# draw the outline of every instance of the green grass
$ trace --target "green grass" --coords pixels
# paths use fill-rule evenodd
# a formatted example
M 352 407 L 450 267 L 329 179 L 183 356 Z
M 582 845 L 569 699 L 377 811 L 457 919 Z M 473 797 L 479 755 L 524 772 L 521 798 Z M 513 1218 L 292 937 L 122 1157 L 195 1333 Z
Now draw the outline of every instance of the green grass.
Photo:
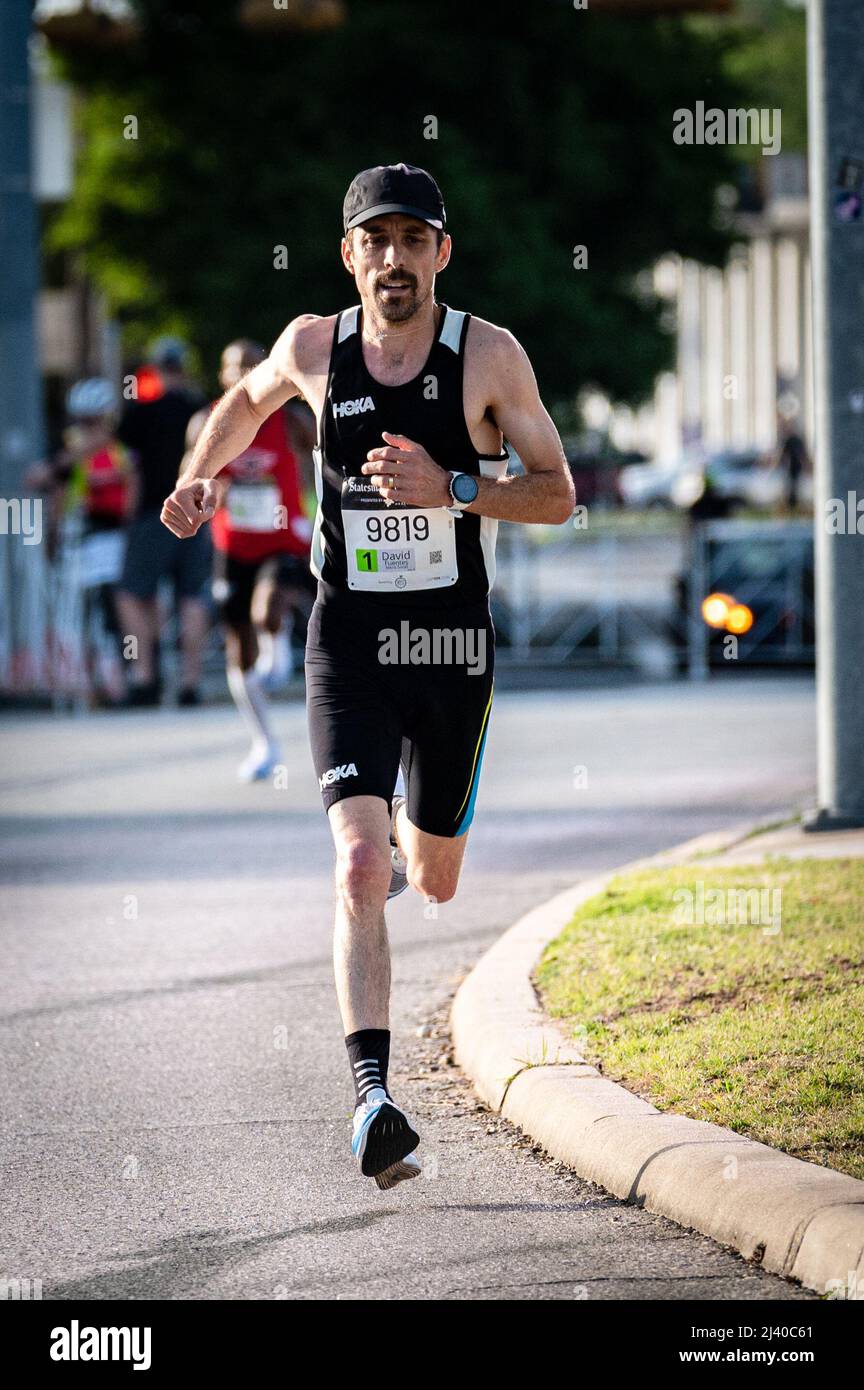
M 585 905 L 543 955 L 535 976 L 546 1010 L 577 1032 L 586 1059 L 601 1067 L 604 1075 L 666 1110 L 722 1125 L 803 1159 L 864 1177 L 864 860 L 793 860 L 778 858 L 757 866 L 686 866 L 621 876 Z M 729 890 L 780 889 L 780 926 L 732 922 L 726 895 Z M 717 890 L 723 893 L 724 913 L 711 924 L 716 898 L 707 898 L 702 925 L 675 891 L 697 892 L 701 881 L 704 895 Z

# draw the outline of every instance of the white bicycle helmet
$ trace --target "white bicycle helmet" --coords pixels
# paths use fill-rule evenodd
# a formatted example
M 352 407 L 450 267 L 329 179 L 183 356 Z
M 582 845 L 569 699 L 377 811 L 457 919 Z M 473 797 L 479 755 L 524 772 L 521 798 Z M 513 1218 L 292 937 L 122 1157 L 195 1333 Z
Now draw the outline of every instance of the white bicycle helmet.
M 79 381 L 69 390 L 66 403 L 69 415 L 76 418 L 105 416 L 113 412 L 117 403 L 117 395 L 113 384 L 105 378 L 91 378 Z

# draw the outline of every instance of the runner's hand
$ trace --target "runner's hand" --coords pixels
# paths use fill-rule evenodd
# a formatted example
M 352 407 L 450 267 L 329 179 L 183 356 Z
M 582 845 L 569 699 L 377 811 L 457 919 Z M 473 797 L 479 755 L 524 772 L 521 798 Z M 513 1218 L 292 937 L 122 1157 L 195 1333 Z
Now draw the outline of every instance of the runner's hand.
M 381 431 L 387 446 L 370 450 L 360 472 L 371 480 L 386 500 L 395 500 L 419 507 L 442 507 L 452 505 L 449 490 L 449 474 L 435 462 L 421 445 L 404 436 Z M 394 487 L 389 486 L 391 476 L 394 480 Z
M 217 479 L 203 479 L 179 485 L 163 504 L 160 520 L 179 538 L 188 538 L 196 534 L 202 524 L 211 519 L 217 509 L 222 505 L 227 487 L 225 480 Z

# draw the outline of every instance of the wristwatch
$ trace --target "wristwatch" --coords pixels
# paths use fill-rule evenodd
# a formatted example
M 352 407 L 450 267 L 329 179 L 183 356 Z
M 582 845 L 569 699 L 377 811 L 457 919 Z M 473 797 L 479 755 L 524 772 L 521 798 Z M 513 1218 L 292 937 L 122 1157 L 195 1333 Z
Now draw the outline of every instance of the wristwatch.
M 470 504 L 477 498 L 479 491 L 479 485 L 476 477 L 462 472 L 450 470 L 449 475 L 449 492 L 454 505 L 446 510 L 455 515 L 461 515 L 461 508 Z

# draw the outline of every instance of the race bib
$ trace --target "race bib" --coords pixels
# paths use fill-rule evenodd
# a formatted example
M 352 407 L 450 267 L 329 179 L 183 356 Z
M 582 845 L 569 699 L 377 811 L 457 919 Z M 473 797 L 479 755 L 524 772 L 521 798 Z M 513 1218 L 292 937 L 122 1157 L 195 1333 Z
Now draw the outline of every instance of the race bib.
M 445 587 L 454 584 L 458 577 L 454 517 L 444 508 L 420 508 L 401 503 L 388 503 L 366 478 L 346 478 L 342 485 L 341 504 L 349 588 L 372 591 L 404 591 Z
M 115 531 L 96 532 L 86 537 L 82 542 L 79 553 L 79 579 L 82 587 L 86 588 L 119 582 L 122 573 L 126 541 L 125 533 L 119 529 Z
M 232 483 L 228 491 L 227 506 L 231 526 L 234 530 L 260 533 L 276 531 L 280 493 L 276 483 Z

